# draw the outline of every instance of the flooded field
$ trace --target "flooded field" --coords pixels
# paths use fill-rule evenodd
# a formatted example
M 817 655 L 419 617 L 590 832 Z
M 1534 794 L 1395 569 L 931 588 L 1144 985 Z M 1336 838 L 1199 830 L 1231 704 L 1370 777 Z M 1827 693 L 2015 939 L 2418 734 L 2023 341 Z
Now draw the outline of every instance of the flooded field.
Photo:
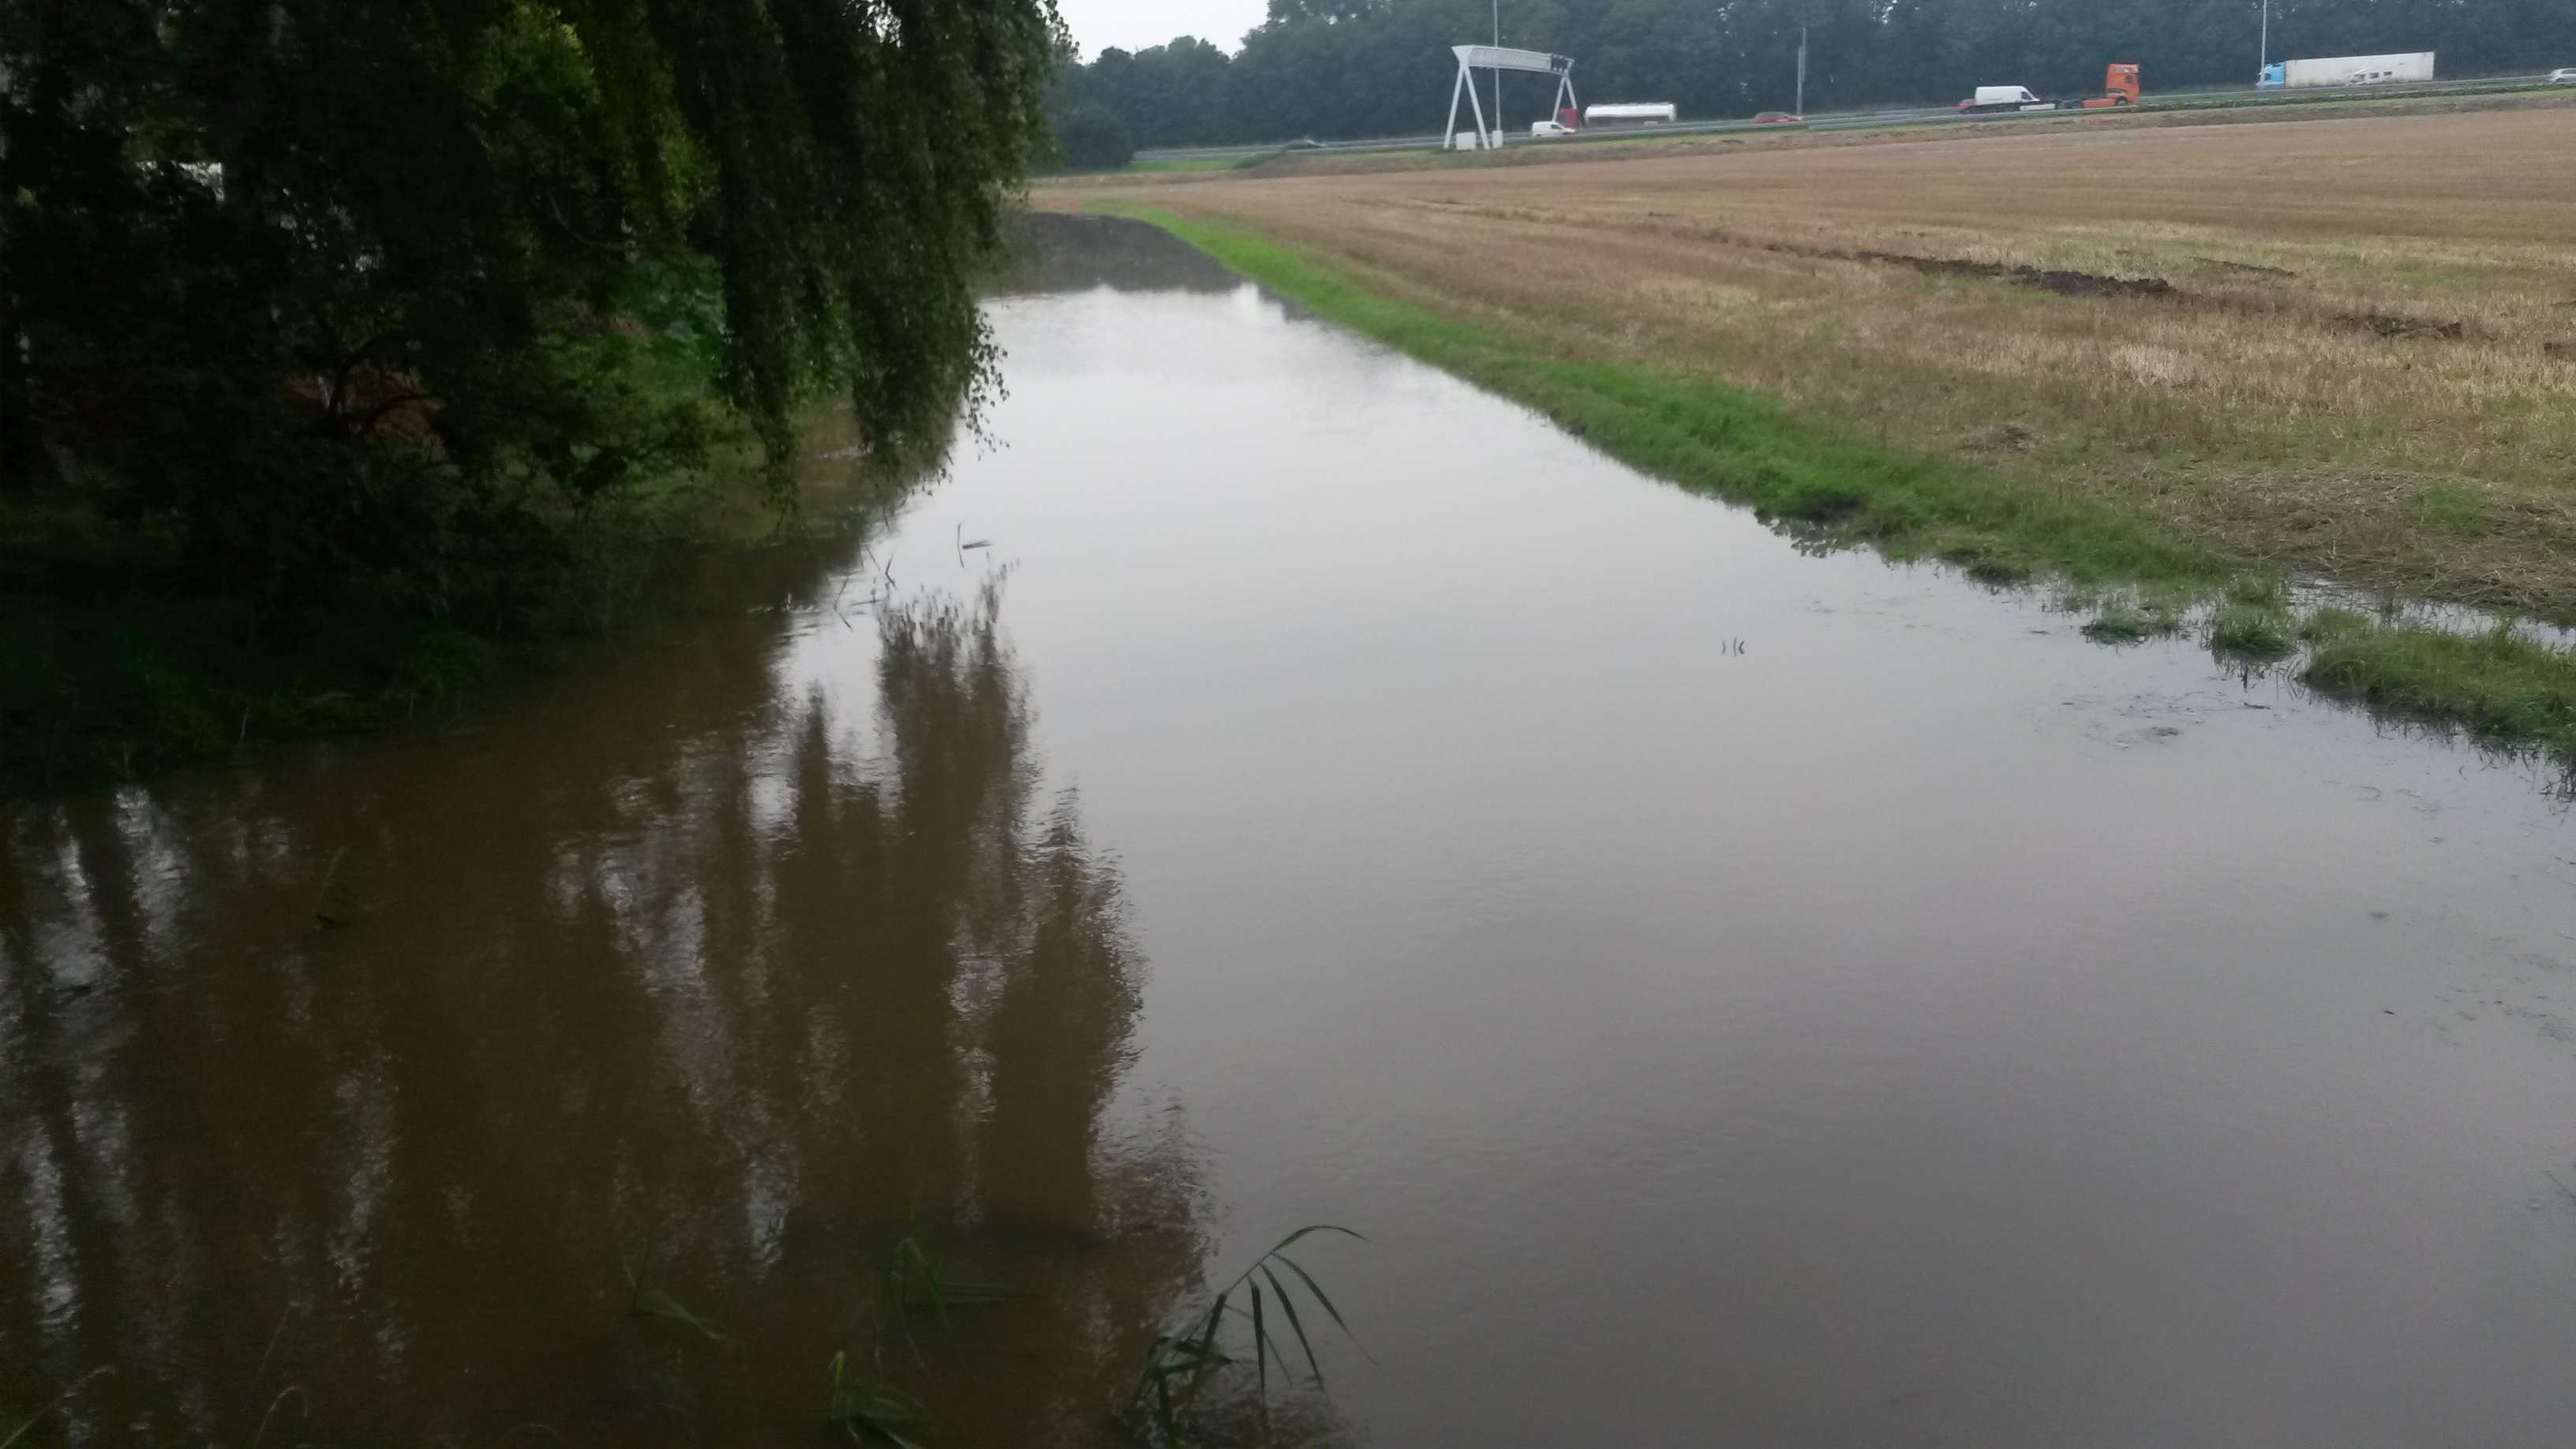
M 2105 649 L 2037 599 L 1851 553 L 1812 558 L 1750 517 L 1652 482 L 1451 379 L 1299 317 L 1141 227 L 1056 221 L 1054 259 L 994 305 L 1011 391 L 946 479 L 863 543 L 783 549 L 726 580 L 732 607 L 642 635 L 470 719 L 14 811 L 0 842 L 0 1436 L 67 1390 L 23 1443 L 777 1443 L 821 1435 L 835 1359 L 922 1402 L 925 1446 L 1096 1444 L 1156 1329 L 1291 1228 L 1328 1220 L 1368 1234 L 1301 1253 L 1368 1351 L 1320 1341 L 1342 1440 L 1398 1444 L 2520 1445 L 2563 1438 L 2576 1406 L 2576 828 L 2546 772 L 2379 726 L 2178 642 Z

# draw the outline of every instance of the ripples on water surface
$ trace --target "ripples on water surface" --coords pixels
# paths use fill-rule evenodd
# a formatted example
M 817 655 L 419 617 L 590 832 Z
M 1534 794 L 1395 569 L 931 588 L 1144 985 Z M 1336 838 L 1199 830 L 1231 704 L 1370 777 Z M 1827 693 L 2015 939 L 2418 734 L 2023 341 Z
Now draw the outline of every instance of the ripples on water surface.
M 787 550 L 755 567 L 737 609 L 642 636 L 467 722 L 12 811 L 0 849 L 0 1432 L 93 1366 L 115 1364 L 41 1430 L 104 1442 L 245 1442 L 288 1384 L 268 1441 L 495 1443 L 528 1424 L 577 1442 L 797 1442 L 817 1431 L 832 1353 L 886 1342 L 883 1371 L 933 1402 L 933 1445 L 1077 1443 L 1176 1297 L 1302 1222 L 1333 1219 L 1372 1237 L 1308 1258 L 1375 1355 L 1327 1359 L 1352 1435 L 1405 1444 L 2526 1444 L 2563 1439 L 2576 1407 L 2576 1150 L 2576 833 L 2534 775 L 2227 673 L 2187 645 L 2103 650 L 2031 600 L 1853 554 L 1808 559 L 1746 516 L 1638 478 L 1502 402 L 1307 320 L 1125 223 L 1055 223 L 1055 255 L 994 304 L 1012 389 L 978 450 L 858 556 Z M 888 1334 L 880 1275 L 908 1235 L 1019 1296 Z M 670 1302 L 739 1342 L 627 1308 Z M 895 602 L 853 611 L 890 562 Z

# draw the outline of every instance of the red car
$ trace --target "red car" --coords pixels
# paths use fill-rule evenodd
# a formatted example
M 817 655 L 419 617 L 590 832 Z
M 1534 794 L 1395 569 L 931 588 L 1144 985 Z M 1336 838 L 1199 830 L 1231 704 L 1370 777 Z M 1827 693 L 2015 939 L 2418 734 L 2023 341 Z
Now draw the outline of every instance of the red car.
M 1755 124 L 1781 124 L 1802 122 L 1803 117 L 1796 114 L 1774 111 L 1767 111 L 1752 118 Z

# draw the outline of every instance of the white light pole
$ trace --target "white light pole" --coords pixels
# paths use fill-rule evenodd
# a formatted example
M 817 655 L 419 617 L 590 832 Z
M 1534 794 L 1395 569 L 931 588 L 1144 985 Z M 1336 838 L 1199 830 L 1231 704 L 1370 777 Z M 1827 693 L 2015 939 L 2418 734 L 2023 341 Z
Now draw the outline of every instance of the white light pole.
M 1500 146 L 1502 138 L 1504 122 L 1500 98 L 1500 82 L 1501 70 L 1498 66 L 1493 73 L 1494 113 L 1493 121 L 1494 131 L 1491 145 Z M 1499 0 L 1493 0 L 1493 46 L 1500 49 L 1499 30 Z
M 2260 85 L 2263 71 L 2268 67 L 2268 0 L 2262 0 L 2260 37 L 2258 44 L 2258 86 Z
M 1803 93 L 1807 67 L 1808 45 L 1807 26 L 1802 24 L 1800 45 L 1797 53 L 1796 98 L 1793 107 L 1794 113 L 1802 117 L 1804 112 Z

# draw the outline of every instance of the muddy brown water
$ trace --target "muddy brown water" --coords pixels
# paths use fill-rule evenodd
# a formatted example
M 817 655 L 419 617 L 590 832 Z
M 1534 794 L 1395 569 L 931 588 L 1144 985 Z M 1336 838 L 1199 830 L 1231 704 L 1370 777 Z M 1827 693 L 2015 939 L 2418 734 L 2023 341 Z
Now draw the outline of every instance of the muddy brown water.
M 980 448 L 863 545 L 786 550 L 741 564 L 728 608 L 644 633 L 464 720 L 12 811 L 0 844 L 0 1434 L 77 1382 L 23 1443 L 817 1443 L 834 1353 L 928 1400 L 925 1445 L 1086 1443 L 1158 1320 L 1291 1227 L 1327 1219 L 1369 1234 L 1304 1257 L 1364 1340 L 1327 1354 L 1340 1437 L 1389 1444 L 2505 1445 L 2563 1441 L 2575 1419 L 2576 835 L 2545 775 L 2232 674 L 2186 643 L 2106 650 L 2034 599 L 1855 554 L 1809 557 L 1743 514 L 1637 477 L 1505 403 L 1308 319 L 1137 229 L 1102 221 L 1061 233 L 1052 263 L 994 306 L 1012 386 Z M 948 1310 L 890 1307 L 885 1274 L 908 1239 L 1009 1296 Z

